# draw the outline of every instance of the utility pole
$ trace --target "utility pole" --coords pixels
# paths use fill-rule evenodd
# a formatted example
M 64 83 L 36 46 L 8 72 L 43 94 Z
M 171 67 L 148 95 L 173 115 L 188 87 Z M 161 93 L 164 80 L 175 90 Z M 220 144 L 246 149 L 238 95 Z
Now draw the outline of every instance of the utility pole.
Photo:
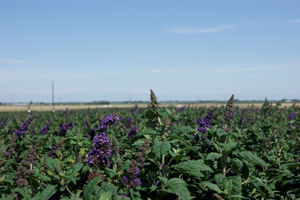
M 55 112 L 54 105 L 54 81 L 52 81 L 52 112 Z

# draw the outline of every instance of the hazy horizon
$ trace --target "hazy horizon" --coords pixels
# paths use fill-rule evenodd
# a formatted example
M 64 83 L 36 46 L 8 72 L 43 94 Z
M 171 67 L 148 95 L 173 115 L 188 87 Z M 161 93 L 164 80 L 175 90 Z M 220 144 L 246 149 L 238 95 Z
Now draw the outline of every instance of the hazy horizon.
M 292 99 L 300 99 L 300 86 L 299 82 L 300 68 L 300 1 L 294 0 L 250 0 L 243 1 L 231 0 L 222 2 L 214 0 L 208 1 L 178 1 L 174 0 L 158 1 L 140 1 L 136 0 L 124 1 L 78 1 L 74 0 L 56 1 L 43 1 L 31 0 L 23 1 L 0 1 L 0 102 L 51 102 L 51 80 L 55 83 L 55 102 L 86 101 L 127 101 L 134 100 L 148 101 L 150 87 L 154 90 L 160 100 L 188 100 L 192 101 L 207 100 L 228 100 L 233 93 L 239 100 L 262 100 L 266 97 L 271 100 Z

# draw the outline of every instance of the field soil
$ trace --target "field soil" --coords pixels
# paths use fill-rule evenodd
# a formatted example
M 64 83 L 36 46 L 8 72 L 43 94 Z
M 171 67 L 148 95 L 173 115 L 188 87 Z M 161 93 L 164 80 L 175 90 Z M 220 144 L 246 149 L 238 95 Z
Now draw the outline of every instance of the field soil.
M 91 108 L 89 109 L 106 108 L 128 108 L 133 107 L 136 105 L 134 104 L 112 104 L 108 105 L 55 105 L 55 110 L 66 110 L 64 109 L 75 110 L 86 109 Z M 174 106 L 179 108 L 184 106 L 189 107 L 208 107 L 215 106 L 217 107 L 225 105 L 225 103 L 210 103 L 188 104 L 178 104 L 172 103 L 174 104 L 161 104 L 162 107 Z M 21 111 L 28 111 L 28 106 L 26 105 L 0 105 L 0 112 Z M 32 105 L 31 107 L 31 111 L 52 111 L 52 105 Z M 244 108 L 252 106 L 259 107 L 260 107 L 264 104 L 262 103 L 236 103 L 233 105 L 238 106 Z M 282 103 L 280 107 L 289 107 L 293 105 L 295 103 Z M 147 104 L 138 104 L 138 107 L 146 107 L 149 105 Z M 298 105 L 299 107 L 300 103 L 296 103 L 297 107 Z M 274 107 L 277 104 L 273 103 Z

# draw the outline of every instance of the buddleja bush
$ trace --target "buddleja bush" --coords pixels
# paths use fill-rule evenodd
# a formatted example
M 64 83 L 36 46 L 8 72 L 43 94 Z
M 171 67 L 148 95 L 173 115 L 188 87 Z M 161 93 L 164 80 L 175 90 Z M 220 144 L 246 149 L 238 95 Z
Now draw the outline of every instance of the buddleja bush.
M 297 106 L 282 108 L 278 105 L 272 106 L 267 100 L 261 108 L 254 107 L 242 108 L 234 106 L 234 95 L 230 98 L 225 107 L 196 108 L 191 106 L 179 108 L 171 107 L 167 108 L 160 106 L 153 91 L 151 89 L 151 102 L 148 108 L 140 108 L 136 106 L 130 109 L 93 109 L 78 111 L 40 112 L 28 114 L 20 112 L 16 113 L 0 113 L 0 199 L 81 199 L 85 200 L 132 199 L 293 199 L 300 198 L 300 184 L 299 169 L 300 165 L 299 110 Z

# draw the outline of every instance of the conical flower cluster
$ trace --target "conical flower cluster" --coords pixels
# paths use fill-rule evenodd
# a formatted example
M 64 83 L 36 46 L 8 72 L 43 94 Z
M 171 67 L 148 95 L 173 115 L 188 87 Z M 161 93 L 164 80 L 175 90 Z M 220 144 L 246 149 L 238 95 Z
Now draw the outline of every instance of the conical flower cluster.
M 101 122 L 99 128 L 98 126 L 98 130 L 101 132 L 103 132 L 107 129 L 117 124 L 117 122 L 121 119 L 116 115 L 111 115 L 113 114 L 106 116 Z
M 233 112 L 233 108 L 234 96 L 233 93 L 231 97 L 228 101 L 225 108 L 224 115 L 224 119 L 226 124 L 231 125 L 232 123 L 234 113 Z
M 156 96 L 152 89 L 150 89 L 150 96 L 151 104 L 151 108 L 157 108 L 158 106 L 158 104 Z
M 21 135 L 25 135 L 27 131 L 32 120 L 31 118 L 27 119 L 16 131 L 16 133 L 15 133 L 17 138 L 21 136 Z
M 198 129 L 199 132 L 202 133 L 203 137 L 203 139 L 206 139 L 207 137 L 203 135 L 207 132 L 208 127 L 209 129 L 210 127 L 210 123 L 211 125 L 213 115 L 213 111 L 211 111 L 213 110 L 209 111 L 205 117 L 204 116 L 203 120 L 200 121 L 199 125 L 200 125 Z M 194 137 L 197 142 L 199 139 L 199 135 L 197 134 L 195 134 Z
M 111 145 L 112 147 L 112 144 L 108 137 L 107 137 L 105 132 L 99 132 L 93 139 L 93 147 L 90 151 L 89 153 L 89 157 L 86 160 L 86 162 L 90 165 L 98 166 L 104 168 L 108 165 L 109 165 L 109 158 L 112 152 Z

